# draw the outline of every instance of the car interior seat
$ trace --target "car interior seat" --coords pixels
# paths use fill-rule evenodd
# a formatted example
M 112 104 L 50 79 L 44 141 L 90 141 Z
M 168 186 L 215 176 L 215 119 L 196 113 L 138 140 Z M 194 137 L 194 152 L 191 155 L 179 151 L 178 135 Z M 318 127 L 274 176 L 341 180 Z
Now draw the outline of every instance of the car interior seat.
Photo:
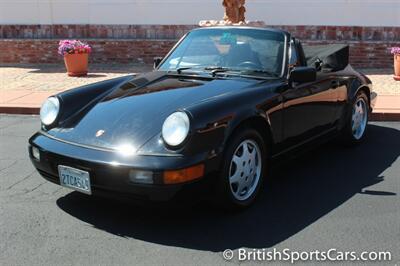
M 227 56 L 226 63 L 229 66 L 237 66 L 245 62 L 251 62 L 257 65 L 262 66 L 260 61 L 257 55 L 251 48 L 250 44 L 246 43 L 242 44 L 237 44 L 232 47 L 229 52 Z

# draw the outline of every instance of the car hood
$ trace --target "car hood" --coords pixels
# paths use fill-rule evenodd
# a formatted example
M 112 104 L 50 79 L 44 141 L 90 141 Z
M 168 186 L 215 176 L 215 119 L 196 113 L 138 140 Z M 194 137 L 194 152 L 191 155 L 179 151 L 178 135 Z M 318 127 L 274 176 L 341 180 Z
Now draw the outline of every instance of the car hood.
M 74 119 L 67 120 L 61 127 L 52 129 L 48 133 L 59 139 L 79 144 L 110 149 L 137 150 L 151 138 L 161 132 L 162 125 L 167 116 L 174 112 L 194 104 L 209 100 L 215 97 L 220 97 L 249 87 L 261 81 L 253 79 L 217 79 L 201 77 L 186 77 L 175 75 L 170 75 L 165 72 L 153 72 L 141 75 L 113 89 L 90 108 L 74 115 Z

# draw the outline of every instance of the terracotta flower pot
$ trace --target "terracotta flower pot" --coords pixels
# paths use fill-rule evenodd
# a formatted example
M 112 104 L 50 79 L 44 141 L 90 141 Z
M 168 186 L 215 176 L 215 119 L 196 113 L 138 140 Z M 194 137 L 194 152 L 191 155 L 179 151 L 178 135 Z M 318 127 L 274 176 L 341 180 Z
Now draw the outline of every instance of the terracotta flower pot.
M 396 81 L 400 81 L 400 54 L 395 54 L 394 57 L 394 67 L 395 73 L 394 78 Z
M 81 53 L 79 54 L 66 54 L 64 57 L 65 67 L 66 65 L 68 75 L 71 76 L 75 77 L 86 76 L 88 72 L 88 53 Z

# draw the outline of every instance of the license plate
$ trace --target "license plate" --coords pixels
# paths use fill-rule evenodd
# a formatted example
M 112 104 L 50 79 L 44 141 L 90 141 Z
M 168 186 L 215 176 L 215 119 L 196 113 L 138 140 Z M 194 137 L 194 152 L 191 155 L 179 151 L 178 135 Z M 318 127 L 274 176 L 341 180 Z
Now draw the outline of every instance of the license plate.
M 77 169 L 71 167 L 59 165 L 58 168 L 61 186 L 67 187 L 86 194 L 91 194 L 91 191 L 90 176 L 88 172 Z

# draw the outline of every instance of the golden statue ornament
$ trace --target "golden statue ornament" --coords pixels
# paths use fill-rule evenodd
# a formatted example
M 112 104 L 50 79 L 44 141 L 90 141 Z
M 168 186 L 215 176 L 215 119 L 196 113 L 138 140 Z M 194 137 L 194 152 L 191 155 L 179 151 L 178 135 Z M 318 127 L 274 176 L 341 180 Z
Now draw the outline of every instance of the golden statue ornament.
M 225 9 L 223 20 L 203 20 L 198 24 L 202 27 L 232 25 L 239 26 L 237 25 L 262 27 L 266 24 L 262 21 L 246 21 L 245 17 L 246 9 L 245 5 L 246 1 L 244 0 L 223 0 L 222 4 Z
M 245 15 L 246 9 L 244 5 L 245 5 L 245 0 L 224 0 L 222 4 L 225 8 L 225 12 L 223 20 L 224 20 L 226 24 L 244 24 L 245 22 Z

